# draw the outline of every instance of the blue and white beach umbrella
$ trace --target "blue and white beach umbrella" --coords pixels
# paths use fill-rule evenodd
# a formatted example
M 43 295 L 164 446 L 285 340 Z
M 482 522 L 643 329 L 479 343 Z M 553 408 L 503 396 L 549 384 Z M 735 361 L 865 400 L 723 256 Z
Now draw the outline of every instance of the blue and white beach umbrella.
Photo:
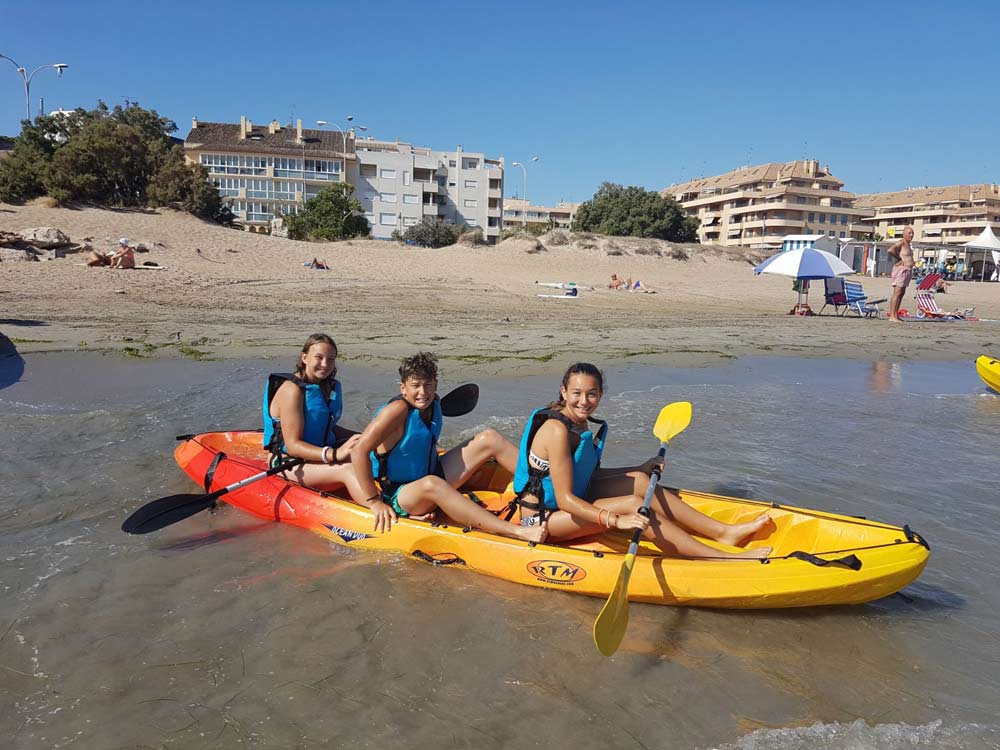
M 853 269 L 833 254 L 812 248 L 802 248 L 781 252 L 764 261 L 754 268 L 754 273 L 758 275 L 764 273 L 781 275 L 799 279 L 823 279 L 855 273 Z

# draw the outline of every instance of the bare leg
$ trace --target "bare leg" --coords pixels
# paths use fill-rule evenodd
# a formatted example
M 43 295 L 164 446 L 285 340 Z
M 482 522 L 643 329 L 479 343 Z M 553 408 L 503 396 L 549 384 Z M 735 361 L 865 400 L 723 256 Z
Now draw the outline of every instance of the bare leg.
M 450 484 L 436 476 L 428 476 L 403 486 L 397 496 L 397 501 L 402 508 L 412 515 L 423 515 L 429 513 L 437 506 L 458 523 L 498 535 L 529 541 L 539 542 L 545 540 L 547 533 L 546 525 L 527 527 L 504 521 L 455 490 Z
M 654 506 L 650 524 L 642 536 L 652 542 L 667 555 L 691 558 L 736 559 L 764 559 L 771 551 L 771 546 L 734 553 L 717 549 L 699 541 L 659 512 Z M 562 540 L 600 533 L 604 528 L 580 520 L 563 511 L 556 511 L 547 518 L 550 540 Z M 634 513 L 642 506 L 643 498 L 635 495 L 597 499 L 594 505 L 619 513 Z
M 892 296 L 890 302 L 890 306 L 888 319 L 895 322 L 900 322 L 898 313 L 905 291 L 905 287 L 898 287 L 894 286 Z
M 704 514 L 687 504 L 678 496 L 660 487 L 656 487 L 651 504 L 654 514 L 675 522 L 698 534 L 732 546 L 739 546 L 744 540 L 764 527 L 769 521 L 768 513 L 762 513 L 750 521 L 737 524 L 727 524 Z M 635 471 L 599 479 L 592 484 L 591 497 L 607 497 L 631 493 L 643 499 L 649 484 L 650 477 L 642 472 Z
M 351 463 L 346 463 L 330 465 L 314 463 L 301 464 L 283 473 L 282 477 L 300 484 L 319 489 L 330 489 L 336 487 L 345 487 L 351 496 L 362 496 L 363 491 L 360 487 Z
M 517 448 L 509 441 L 491 427 L 479 433 L 471 439 L 451 449 L 440 458 L 445 476 L 452 487 L 459 488 L 489 459 L 494 458 L 505 469 L 512 473 L 515 471 L 518 457 Z

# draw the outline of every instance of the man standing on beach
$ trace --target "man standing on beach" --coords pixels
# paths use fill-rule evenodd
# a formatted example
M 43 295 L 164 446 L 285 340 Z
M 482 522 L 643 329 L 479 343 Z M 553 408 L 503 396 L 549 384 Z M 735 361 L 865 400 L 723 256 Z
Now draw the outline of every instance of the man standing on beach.
M 910 225 L 904 228 L 902 239 L 893 244 L 888 250 L 889 256 L 897 259 L 891 273 L 893 292 L 891 299 L 888 320 L 895 322 L 901 322 L 898 313 L 905 291 L 911 281 L 915 264 L 911 244 L 914 231 Z

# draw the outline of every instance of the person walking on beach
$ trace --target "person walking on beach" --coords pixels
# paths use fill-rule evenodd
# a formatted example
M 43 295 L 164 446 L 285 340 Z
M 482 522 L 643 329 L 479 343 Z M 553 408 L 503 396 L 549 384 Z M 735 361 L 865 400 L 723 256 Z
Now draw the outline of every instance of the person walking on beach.
M 492 458 L 509 471 L 513 471 L 516 463 L 516 448 L 495 430 L 489 428 L 439 456 L 436 448 L 444 419 L 437 393 L 438 375 L 436 358 L 429 353 L 421 352 L 403 360 L 400 366 L 400 394 L 381 406 L 352 449 L 351 457 L 357 481 L 348 486 L 354 500 L 374 512 L 374 531 L 388 532 L 397 519 L 431 520 L 437 508 L 441 508 L 455 522 L 490 533 L 531 542 L 542 542 L 548 533 L 544 523 L 530 528 L 502 520 L 457 490 L 485 463 Z
M 272 455 L 272 462 L 277 462 L 288 456 L 304 459 L 304 463 L 285 472 L 285 477 L 301 484 L 323 489 L 345 485 L 349 488 L 355 480 L 349 461 L 351 450 L 359 438 L 357 434 L 337 424 L 343 411 L 343 397 L 340 383 L 336 378 L 337 345 L 329 335 L 317 333 L 308 337 L 302 349 L 293 374 L 275 373 L 268 377 L 263 400 L 264 445 Z
M 602 372 L 590 363 L 575 363 L 564 373 L 558 401 L 532 412 L 522 436 L 512 488 L 517 494 L 510 511 L 520 508 L 520 524 L 530 527 L 548 521 L 548 539 L 559 541 L 597 534 L 609 529 L 631 531 L 638 529 L 665 554 L 689 558 L 736 559 L 763 559 L 772 551 L 770 546 L 733 552 L 709 546 L 695 539 L 691 532 L 732 546 L 742 546 L 770 522 L 766 512 L 746 522 L 733 524 L 721 522 L 694 509 L 673 493 L 659 486 L 655 489 L 649 518 L 639 513 L 655 466 L 663 462 L 657 455 L 638 466 L 618 468 L 599 467 L 608 425 L 593 416 L 606 389 Z
M 893 244 L 888 250 L 889 256 L 896 259 L 891 274 L 893 291 L 890 303 L 888 320 L 895 322 L 901 322 L 898 313 L 905 291 L 913 276 L 914 261 L 911 243 L 914 233 L 912 226 L 905 226 L 902 239 Z

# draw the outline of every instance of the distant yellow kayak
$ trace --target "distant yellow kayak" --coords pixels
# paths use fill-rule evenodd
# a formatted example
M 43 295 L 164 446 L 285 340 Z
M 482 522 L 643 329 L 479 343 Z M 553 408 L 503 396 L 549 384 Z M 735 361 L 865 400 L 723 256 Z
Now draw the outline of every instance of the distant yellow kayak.
M 984 355 L 977 358 L 976 363 L 977 372 L 983 381 L 993 390 L 1000 393 L 1000 360 Z
M 702 512 L 729 523 L 750 520 L 766 509 L 772 522 L 747 545 L 774 547 L 767 565 L 755 560 L 698 560 L 667 557 L 647 541 L 640 546 L 628 590 L 628 599 L 659 604 L 727 608 L 779 608 L 862 603 L 893 594 L 917 578 L 928 562 L 929 545 L 911 529 L 860 518 L 764 502 L 679 490 L 685 501 Z M 370 511 L 335 493 L 319 492 L 273 476 L 224 495 L 225 501 L 258 517 L 303 526 L 342 546 L 398 552 L 435 565 L 461 568 L 528 585 L 606 598 L 615 586 L 629 542 L 627 535 L 610 533 L 559 544 L 531 544 L 464 528 L 443 517 L 436 523 L 401 518 L 389 532 L 374 533 Z M 188 437 L 174 452 L 178 465 L 200 485 L 216 489 L 245 479 L 266 468 L 268 457 L 261 444 L 261 432 L 217 432 Z M 507 487 L 511 476 L 496 464 L 486 464 L 462 489 L 493 510 L 502 510 L 513 496 Z M 704 543 L 723 548 L 718 542 L 701 538 Z

